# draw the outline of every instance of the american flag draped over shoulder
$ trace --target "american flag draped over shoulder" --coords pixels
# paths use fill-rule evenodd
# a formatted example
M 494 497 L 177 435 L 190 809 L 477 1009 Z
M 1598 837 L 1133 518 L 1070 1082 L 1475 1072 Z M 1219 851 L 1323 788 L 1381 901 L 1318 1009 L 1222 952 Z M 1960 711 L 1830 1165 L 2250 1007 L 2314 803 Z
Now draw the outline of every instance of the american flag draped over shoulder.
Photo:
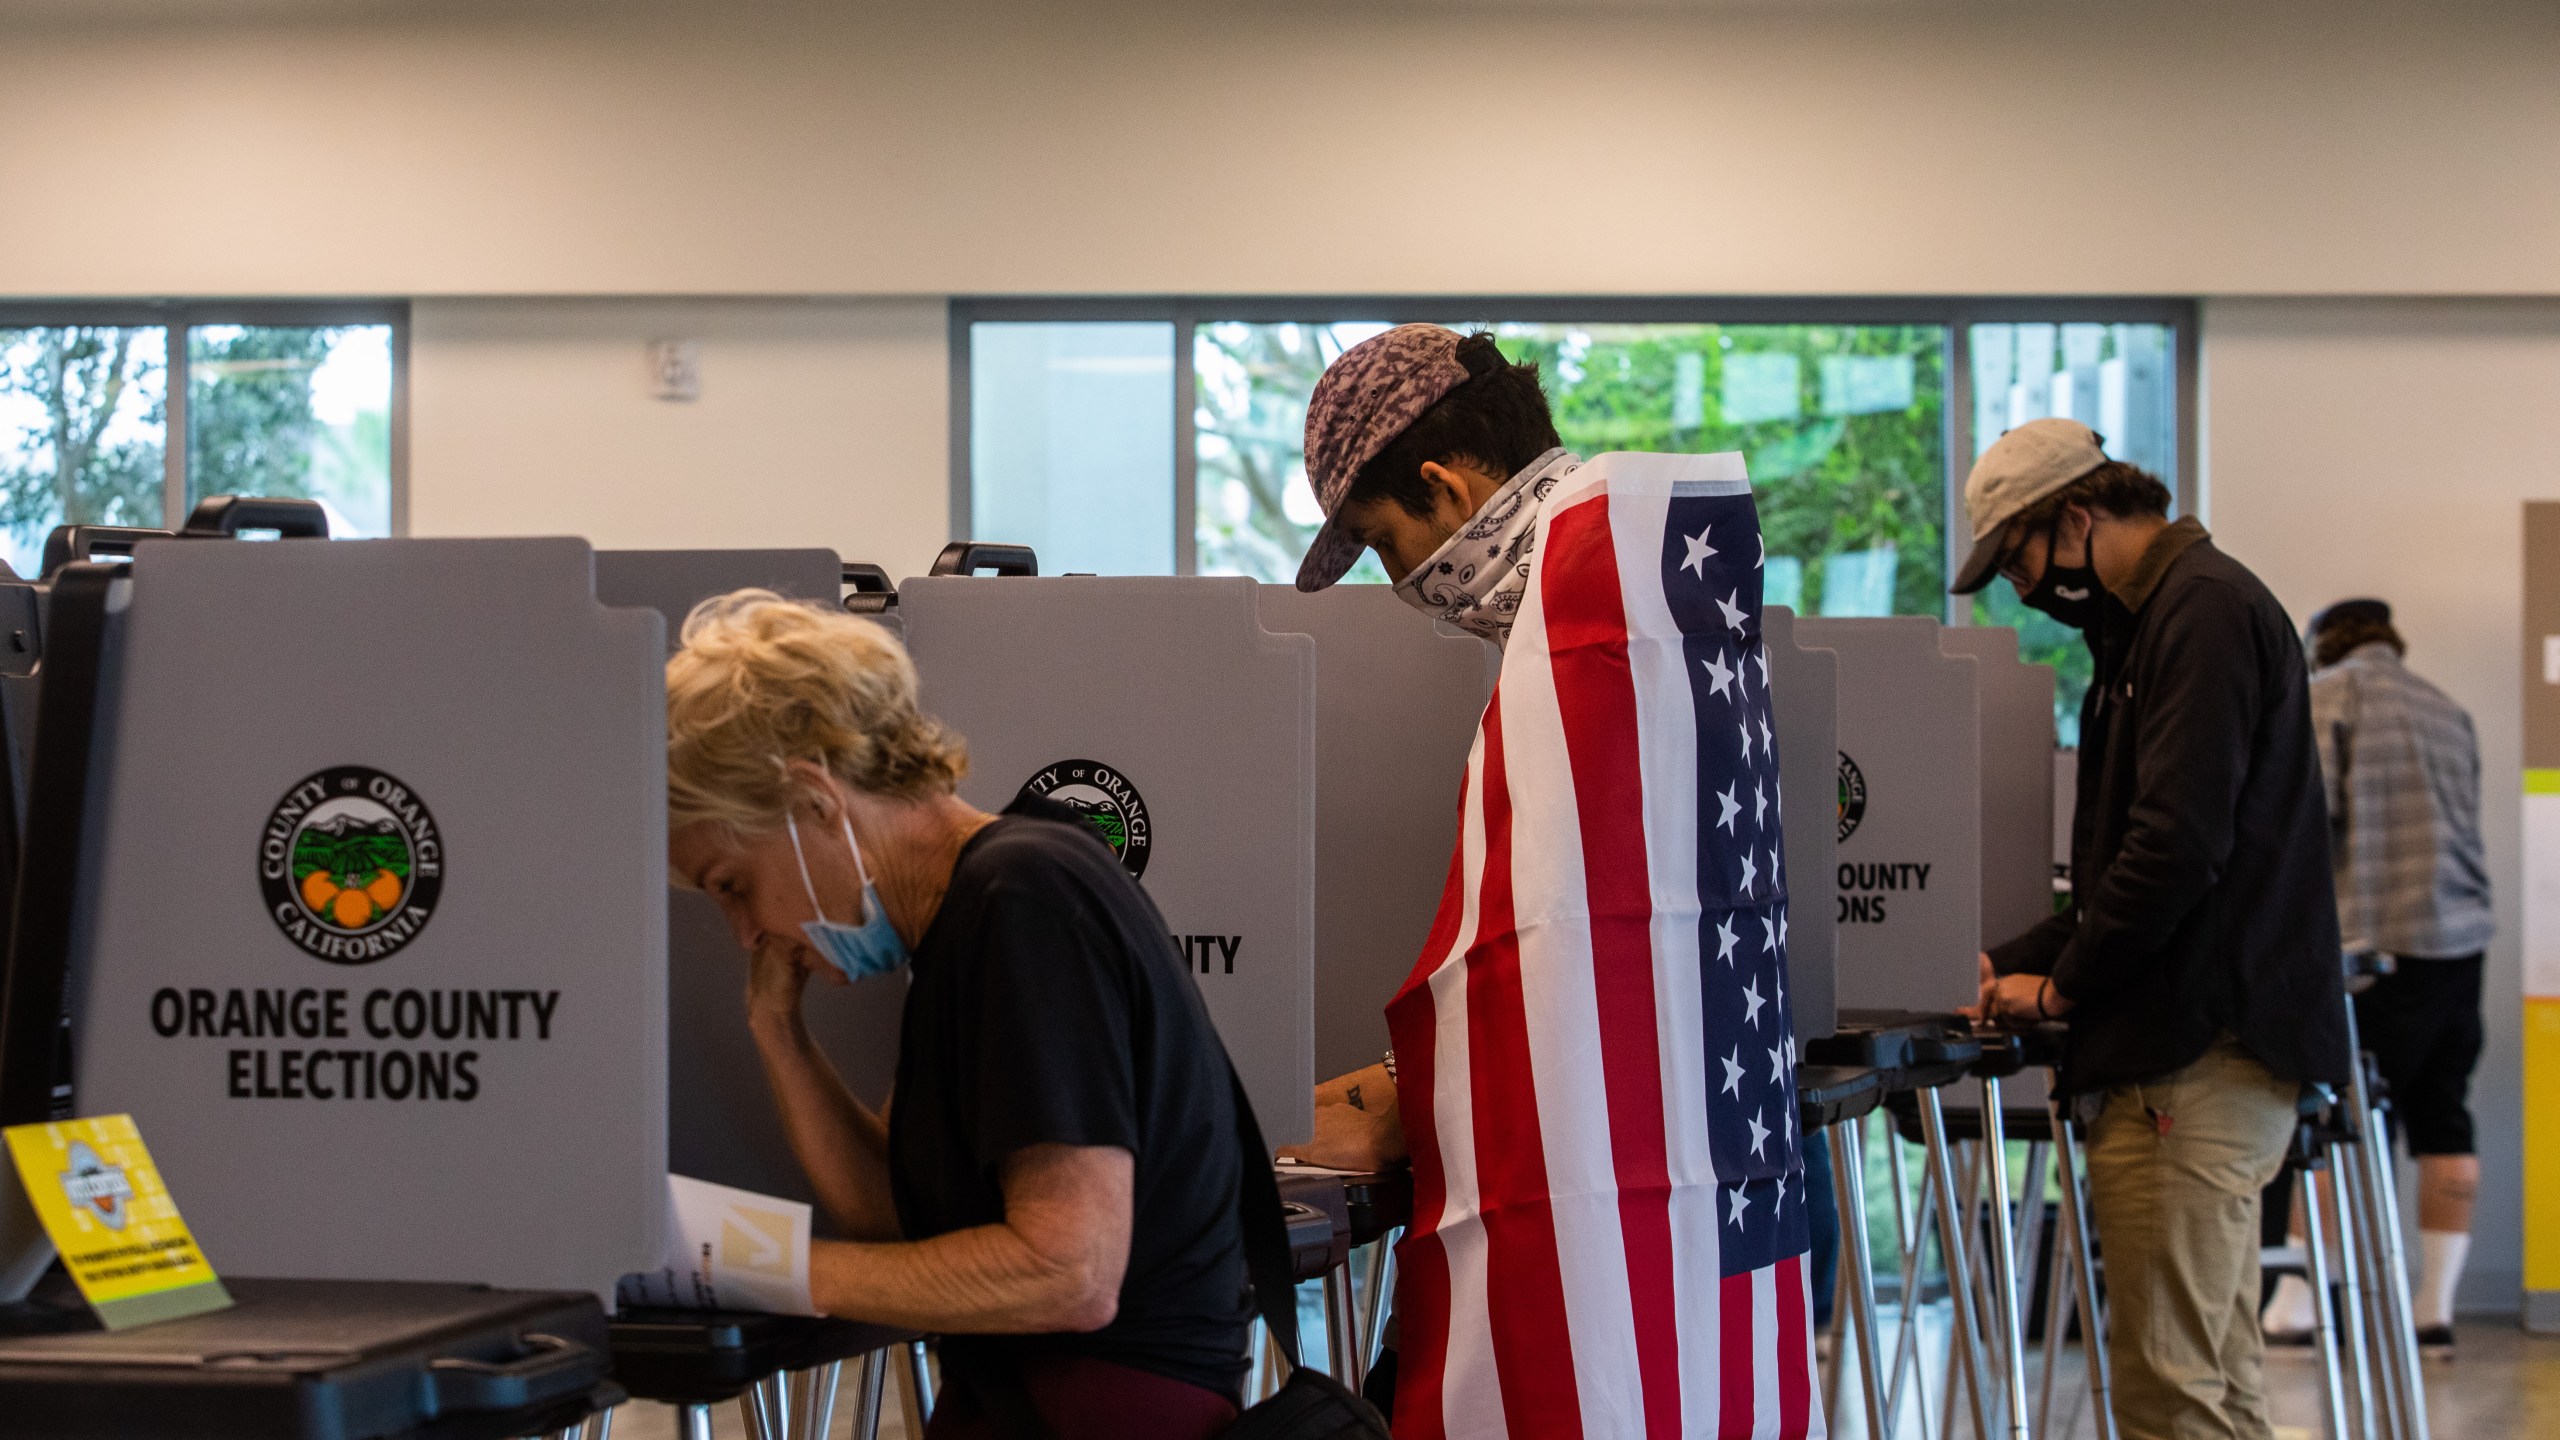
M 1415 1176 L 1414 1220 L 1400 1250 L 1400 1376 L 1394 1426 L 1401 1440 L 1711 1436 L 1794 1440 L 1824 1433 L 1813 1391 L 1807 1229 L 1785 981 L 1786 898 L 1767 660 L 1760 633 L 1762 547 L 1742 457 L 1608 454 L 1564 476 L 1545 505 L 1526 597 L 1468 763 L 1453 870 L 1421 961 L 1388 1008 Z

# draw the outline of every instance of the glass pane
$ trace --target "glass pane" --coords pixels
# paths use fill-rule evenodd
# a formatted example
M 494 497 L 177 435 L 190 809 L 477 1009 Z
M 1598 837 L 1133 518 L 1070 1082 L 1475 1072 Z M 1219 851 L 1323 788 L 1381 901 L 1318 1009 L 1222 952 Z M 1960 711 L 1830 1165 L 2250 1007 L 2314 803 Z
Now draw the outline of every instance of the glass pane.
M 1173 326 L 1166 322 L 976 322 L 971 325 L 971 535 L 976 539 L 1033 546 L 1045 573 L 1169 574 L 1174 572 Z
M 2176 493 L 2177 434 L 2174 330 L 2161 324 L 2003 323 L 1974 325 L 1968 335 L 1974 393 L 1974 446 L 1976 458 L 2010 428 L 2047 415 L 2078 419 L 2099 433 L 2107 455 L 2152 473 Z M 1974 599 L 1975 622 L 2017 627 L 2025 658 L 2057 670 L 2057 726 L 2062 745 L 2077 746 L 2081 704 L 2090 681 L 2093 663 L 2077 632 L 2019 603 L 2011 586 L 1997 579 Z
M 1197 498 L 1195 533 L 1199 574 L 1246 575 L 1271 583 L 1291 583 L 1322 518 L 1305 478 L 1303 440 L 1307 402 L 1322 371 L 1347 348 L 1390 327 L 1386 321 L 1325 324 L 1205 322 L 1195 330 Z M 1387 578 L 1373 555 L 1365 554 L 1345 578 L 1350 582 L 1383 583 Z
M 68 523 L 156 526 L 163 522 L 166 338 L 165 328 L 44 327 L 0 330 L 0 555 L 19 575 L 35 575 L 46 534 L 56 525 Z
M 1540 365 L 1563 443 L 1586 456 L 1615 449 L 1680 452 L 1744 451 L 1759 494 L 1770 600 L 1833 615 L 1942 614 L 1944 331 L 1934 327 L 1665 324 L 1450 323 L 1459 328 L 1491 328 L 1512 358 Z M 1217 322 L 1198 330 L 1198 543 L 1202 571 L 1289 580 L 1320 518 L 1304 483 L 1301 445 L 1306 401 L 1324 367 L 1346 347 L 1386 328 L 1383 321 L 1318 325 Z M 1384 580 L 1373 556 L 1365 557 L 1349 579 Z
M 328 512 L 333 536 L 380 538 L 391 531 L 389 418 L 392 387 L 390 326 L 298 327 L 202 325 L 188 331 L 189 503 L 211 495 L 240 494 L 316 498 Z

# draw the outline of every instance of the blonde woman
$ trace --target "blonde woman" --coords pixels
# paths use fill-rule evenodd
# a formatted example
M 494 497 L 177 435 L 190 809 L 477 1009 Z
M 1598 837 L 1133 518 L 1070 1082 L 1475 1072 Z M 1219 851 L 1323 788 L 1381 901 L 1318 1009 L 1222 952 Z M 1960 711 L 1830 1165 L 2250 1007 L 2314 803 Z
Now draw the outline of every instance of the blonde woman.
M 1209 1437 L 1234 1420 L 1244 1368 L 1247 1285 L 1237 1202 L 1240 1160 L 1224 1055 L 1160 916 L 1102 842 L 1072 812 L 1033 800 L 992 816 L 955 796 L 966 761 L 962 742 L 918 710 L 916 672 L 900 645 L 873 622 L 749 590 L 707 601 L 689 616 L 668 671 L 670 860 L 674 875 L 718 901 L 746 954 L 749 1023 L 793 1149 L 842 1239 L 813 1246 L 812 1291 L 826 1313 L 942 1333 L 946 1391 L 927 1433 L 933 1440 L 1020 1433 L 1026 1405 L 1057 1440 L 1110 1436 Z M 885 1118 L 856 1101 L 814 1043 L 800 1009 L 807 983 L 845 984 L 907 971 L 894 1115 Z

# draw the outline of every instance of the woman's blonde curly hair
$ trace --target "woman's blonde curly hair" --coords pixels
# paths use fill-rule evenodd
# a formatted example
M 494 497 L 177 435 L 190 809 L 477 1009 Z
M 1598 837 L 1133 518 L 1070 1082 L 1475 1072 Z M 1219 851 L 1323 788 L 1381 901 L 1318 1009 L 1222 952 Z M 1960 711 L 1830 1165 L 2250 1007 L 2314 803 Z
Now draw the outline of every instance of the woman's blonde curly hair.
M 966 770 L 965 742 L 918 709 L 918 675 L 901 643 L 872 621 L 753 588 L 705 600 L 690 612 L 681 630 L 681 647 L 667 664 L 669 828 L 709 821 L 746 834 L 777 829 L 794 798 L 787 763 L 800 758 L 816 762 L 853 789 L 884 796 L 907 797 L 951 793 Z

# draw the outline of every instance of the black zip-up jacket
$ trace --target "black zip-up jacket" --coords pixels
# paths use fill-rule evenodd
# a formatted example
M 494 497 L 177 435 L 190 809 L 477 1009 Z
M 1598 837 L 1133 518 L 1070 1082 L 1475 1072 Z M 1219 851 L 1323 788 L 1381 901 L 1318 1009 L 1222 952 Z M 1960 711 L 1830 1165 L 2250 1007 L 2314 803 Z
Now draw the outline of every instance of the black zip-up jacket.
M 2192 1063 L 2225 1031 L 2279 1077 L 2344 1085 L 2348 1074 L 2341 958 L 2323 784 L 2309 717 L 2305 659 L 2286 612 L 2254 574 L 2214 547 L 2199 522 L 2175 521 L 2148 548 L 2092 641 L 2096 674 L 2083 706 L 2072 850 L 2073 904 L 1989 954 L 1998 973 L 2048 974 L 2071 1008 L 2063 1086 L 2076 1093 L 2150 1080 Z

